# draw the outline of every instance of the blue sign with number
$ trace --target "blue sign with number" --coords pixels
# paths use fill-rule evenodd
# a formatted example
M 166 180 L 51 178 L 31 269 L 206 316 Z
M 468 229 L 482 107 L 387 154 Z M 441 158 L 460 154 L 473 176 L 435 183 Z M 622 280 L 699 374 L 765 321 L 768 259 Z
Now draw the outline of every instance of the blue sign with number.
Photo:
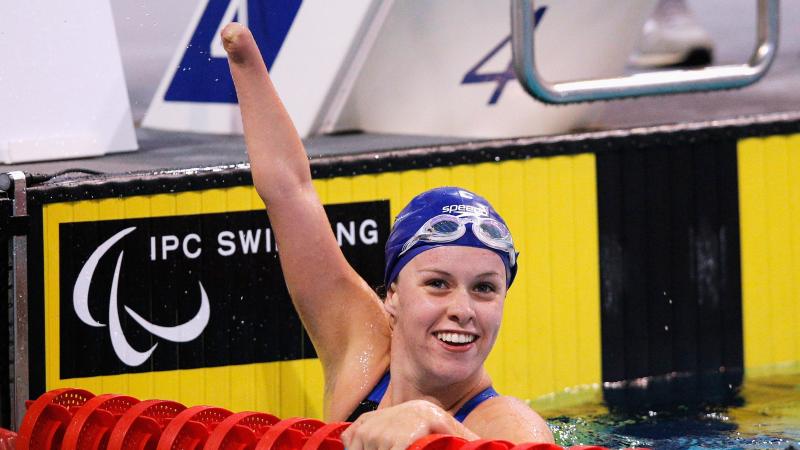
M 507 83 L 516 79 L 513 68 L 513 61 L 509 62 L 505 71 L 499 72 L 488 72 L 480 73 L 480 69 L 489 61 L 505 46 L 510 44 L 511 40 L 511 36 L 509 35 L 493 48 L 473 67 L 469 70 L 462 80 L 460 84 L 488 83 L 492 82 L 496 83 L 496 87 L 491 96 L 488 102 L 489 106 L 497 103 Z M 547 8 L 548 7 L 544 6 L 536 9 L 534 16 L 534 28 L 539 24 Z
M 238 102 L 226 57 L 212 56 L 211 47 L 221 23 L 233 0 L 208 0 L 204 11 L 193 33 L 177 69 L 166 91 L 164 99 L 168 101 L 230 103 Z M 240 0 L 246 3 L 248 24 L 261 51 L 267 67 L 271 67 L 284 41 L 301 5 L 302 0 Z M 238 21 L 238 13 L 231 20 Z

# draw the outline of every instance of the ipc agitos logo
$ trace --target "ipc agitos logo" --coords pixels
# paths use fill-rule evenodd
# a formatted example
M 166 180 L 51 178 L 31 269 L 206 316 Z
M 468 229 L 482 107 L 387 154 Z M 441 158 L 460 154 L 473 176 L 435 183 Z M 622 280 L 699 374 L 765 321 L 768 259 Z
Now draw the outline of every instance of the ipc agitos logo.
M 108 310 L 107 325 L 95 319 L 89 309 L 89 290 L 92 283 L 95 271 L 102 257 L 121 239 L 136 230 L 136 227 L 129 227 L 120 231 L 98 246 L 83 266 L 76 280 L 73 291 L 73 308 L 79 319 L 87 325 L 94 327 L 108 327 L 113 348 L 116 355 L 126 365 L 135 367 L 144 363 L 152 354 L 159 343 L 153 344 L 148 350 L 140 351 L 132 347 L 126 338 L 121 326 L 118 299 L 119 277 L 125 251 L 119 250 L 108 297 Z M 208 297 L 202 282 L 198 281 L 201 304 L 194 317 L 186 322 L 176 326 L 161 326 L 150 322 L 127 306 L 124 306 L 126 313 L 145 330 L 158 337 L 176 343 L 192 341 L 199 336 L 208 324 L 210 315 L 210 306 Z

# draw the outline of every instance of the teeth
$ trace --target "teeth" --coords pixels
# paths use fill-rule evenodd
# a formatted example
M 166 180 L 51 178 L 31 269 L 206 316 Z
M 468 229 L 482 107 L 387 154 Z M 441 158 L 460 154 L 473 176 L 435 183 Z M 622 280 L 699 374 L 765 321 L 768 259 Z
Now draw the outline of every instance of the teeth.
M 457 333 L 439 332 L 435 334 L 438 339 L 448 343 L 463 344 L 470 343 L 474 341 L 476 337 L 473 334 Z

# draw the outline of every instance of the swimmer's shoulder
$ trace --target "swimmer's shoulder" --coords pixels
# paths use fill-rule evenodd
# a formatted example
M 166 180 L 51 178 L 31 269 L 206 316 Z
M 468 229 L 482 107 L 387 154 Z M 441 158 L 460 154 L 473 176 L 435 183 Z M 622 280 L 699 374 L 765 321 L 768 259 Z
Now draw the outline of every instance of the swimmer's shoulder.
M 476 407 L 464 420 L 464 425 L 479 436 L 486 439 L 505 439 L 516 443 L 529 442 L 554 442 L 552 434 L 545 420 L 522 401 L 514 397 L 501 395 L 486 400 Z

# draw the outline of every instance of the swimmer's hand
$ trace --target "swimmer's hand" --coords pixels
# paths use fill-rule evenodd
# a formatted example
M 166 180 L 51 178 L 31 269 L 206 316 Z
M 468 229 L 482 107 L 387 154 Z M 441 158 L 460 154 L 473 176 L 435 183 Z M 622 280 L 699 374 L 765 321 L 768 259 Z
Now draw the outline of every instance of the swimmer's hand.
M 470 440 L 478 439 L 478 436 L 459 423 L 447 412 L 430 402 L 423 400 L 413 400 L 391 407 L 363 414 L 346 430 L 340 435 L 347 450 L 404 450 L 417 440 L 430 434 L 439 433 L 460 436 Z

